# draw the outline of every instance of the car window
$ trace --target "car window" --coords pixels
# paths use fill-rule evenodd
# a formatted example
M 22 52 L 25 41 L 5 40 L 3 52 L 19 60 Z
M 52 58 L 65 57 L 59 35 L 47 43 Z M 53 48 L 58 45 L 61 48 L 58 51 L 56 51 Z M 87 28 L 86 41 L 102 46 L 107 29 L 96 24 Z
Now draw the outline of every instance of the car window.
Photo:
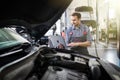
M 0 43 L 3 42 L 14 40 L 16 40 L 9 34 L 8 33 L 5 29 L 4 29 L 0 29 Z
M 24 42 L 29 42 L 27 40 L 20 36 L 21 35 L 16 34 L 16 32 L 11 29 L 5 28 L 7 29 L 3 28 L 0 28 L 0 50 L 4 48 L 5 48 L 17 45 L 18 44 L 20 44 Z

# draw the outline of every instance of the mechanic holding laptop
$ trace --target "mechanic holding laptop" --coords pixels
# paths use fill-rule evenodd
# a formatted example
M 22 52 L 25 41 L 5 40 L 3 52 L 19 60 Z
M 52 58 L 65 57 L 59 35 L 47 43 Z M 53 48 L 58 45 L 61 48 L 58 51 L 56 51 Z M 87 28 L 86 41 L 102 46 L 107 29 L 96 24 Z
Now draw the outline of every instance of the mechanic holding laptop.
M 87 48 L 87 47 L 91 45 L 92 39 L 92 38 L 89 28 L 85 25 L 81 23 L 81 14 L 76 12 L 75 12 L 71 15 L 71 19 L 72 27 L 71 25 L 68 29 L 67 27 L 66 34 L 66 40 L 65 38 L 67 46 L 71 47 L 71 50 L 73 50 L 77 51 L 81 54 L 89 54 Z

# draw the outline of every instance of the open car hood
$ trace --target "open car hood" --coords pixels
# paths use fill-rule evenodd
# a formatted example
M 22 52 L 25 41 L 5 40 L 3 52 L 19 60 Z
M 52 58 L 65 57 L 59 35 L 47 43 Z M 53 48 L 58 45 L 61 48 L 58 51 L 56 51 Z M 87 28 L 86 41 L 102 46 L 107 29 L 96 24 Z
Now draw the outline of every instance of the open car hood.
M 4 1 L 0 3 L 1 4 L 0 7 L 0 27 L 3 27 L 7 25 L 14 25 L 25 26 L 34 37 L 39 38 L 43 36 L 50 28 L 61 16 L 62 14 L 69 5 L 70 4 L 72 0 L 22 0 L 24 1 L 20 0 L 16 0 L 12 1 L 10 0 L 6 1 L 2 0 Z M 3 5 L 5 6 L 2 6 Z

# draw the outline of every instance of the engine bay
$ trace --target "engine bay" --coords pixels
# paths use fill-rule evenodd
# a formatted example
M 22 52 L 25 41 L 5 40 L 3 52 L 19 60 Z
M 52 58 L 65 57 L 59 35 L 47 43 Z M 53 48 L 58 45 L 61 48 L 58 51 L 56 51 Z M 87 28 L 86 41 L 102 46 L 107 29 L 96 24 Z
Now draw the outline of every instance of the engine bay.
M 9 51 L 7 53 L 5 52 L 1 55 L 0 55 L 2 62 L 1 60 L 2 65 L 1 63 L 2 68 L 0 70 L 1 71 L 0 74 L 1 79 L 0 80 L 20 80 L 18 79 L 27 80 L 119 80 L 120 73 L 119 75 L 119 73 L 120 69 L 114 66 L 114 67 L 109 63 L 97 57 L 91 55 L 81 54 L 75 51 L 69 49 L 61 48 L 63 49 L 56 47 L 50 47 L 46 45 L 40 45 L 39 43 L 39 39 L 38 41 L 31 37 L 27 32 L 22 32 L 21 30 L 19 31 L 23 33 L 19 33 L 21 36 L 22 37 L 27 39 L 30 43 L 22 43 L 22 45 L 19 44 L 19 45 L 12 46 L 10 49 L 8 46 Z M 9 59 L 8 61 L 5 59 Z M 74 56 L 74 60 L 73 58 Z
M 100 67 L 98 63 L 95 59 L 92 59 L 91 61 L 87 59 L 80 57 L 82 58 L 78 57 L 78 59 L 76 56 L 76 61 L 71 60 L 71 57 L 67 55 L 61 55 L 66 53 L 62 53 L 63 51 L 61 52 L 54 49 L 52 49 L 47 47 L 43 47 L 40 49 L 40 53 L 39 55 L 35 61 L 35 66 L 32 73 L 33 78 L 34 79 L 36 75 L 36 80 L 103 80 L 99 78 L 102 76 L 101 75 Z M 32 80 L 33 79 L 28 79 L 28 80 Z

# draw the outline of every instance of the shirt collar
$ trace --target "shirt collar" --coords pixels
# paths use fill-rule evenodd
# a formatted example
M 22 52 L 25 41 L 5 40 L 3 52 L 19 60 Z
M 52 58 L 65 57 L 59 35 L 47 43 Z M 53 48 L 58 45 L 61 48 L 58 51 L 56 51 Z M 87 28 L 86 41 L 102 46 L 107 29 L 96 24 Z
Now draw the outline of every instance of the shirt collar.
M 81 29 L 83 26 L 82 22 L 79 27 L 74 27 L 74 24 L 72 27 L 73 30 Z

